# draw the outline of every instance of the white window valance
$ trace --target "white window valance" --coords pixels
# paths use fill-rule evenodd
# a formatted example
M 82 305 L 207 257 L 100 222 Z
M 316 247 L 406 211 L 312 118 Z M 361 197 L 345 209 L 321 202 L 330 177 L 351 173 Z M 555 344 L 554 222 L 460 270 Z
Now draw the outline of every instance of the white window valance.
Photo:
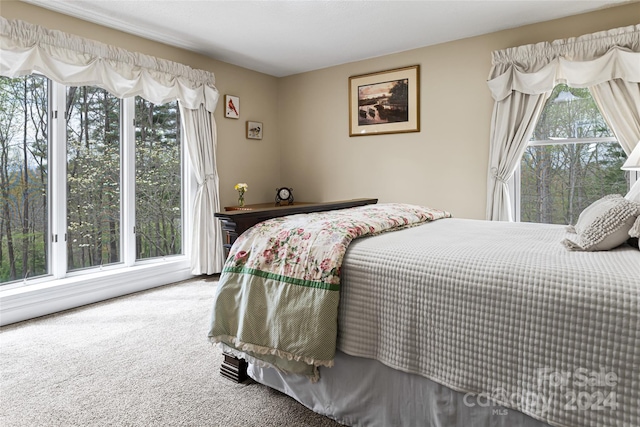
M 138 95 L 154 103 L 159 104 L 178 99 L 185 108 L 198 109 L 202 104 L 210 112 L 215 111 L 219 95 L 215 85 L 215 75 L 207 71 L 194 69 L 178 63 L 128 51 L 124 49 L 79 37 L 55 30 L 51 30 L 19 20 L 10 20 L 0 17 L 0 75 L 12 77 L 39 72 L 60 83 L 71 86 L 92 85 L 102 87 L 117 97 L 124 98 Z
M 509 189 L 513 175 L 526 147 L 547 99 L 556 85 L 562 83 L 575 87 L 588 87 L 603 115 L 625 152 L 630 154 L 640 138 L 640 24 L 595 33 L 578 37 L 511 48 L 493 52 L 488 85 L 495 102 L 491 123 L 490 148 L 487 181 L 487 219 L 513 221 Z
M 573 38 L 533 44 L 492 52 L 492 68 L 488 82 L 494 100 L 499 101 L 504 99 L 514 91 L 529 94 L 541 94 L 551 91 L 557 84 L 564 83 L 574 87 L 591 87 L 604 82 L 619 79 L 628 82 L 640 83 L 640 24 L 632 26 L 624 27 Z

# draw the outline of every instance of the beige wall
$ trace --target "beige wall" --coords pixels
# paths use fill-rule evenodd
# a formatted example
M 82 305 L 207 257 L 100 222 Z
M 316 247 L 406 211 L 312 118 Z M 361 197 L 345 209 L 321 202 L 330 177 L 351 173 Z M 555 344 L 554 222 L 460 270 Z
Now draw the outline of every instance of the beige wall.
M 220 179 L 221 206 L 235 205 L 237 201 L 237 193 L 233 188 L 236 182 L 248 182 L 250 187 L 246 197 L 247 203 L 259 203 L 273 200 L 280 175 L 280 151 L 278 133 L 277 106 L 278 92 L 277 78 L 238 67 L 181 49 L 176 48 L 60 14 L 22 2 L 1 0 L 0 5 L 0 15 L 8 19 L 18 19 L 51 29 L 58 30 L 124 48 L 128 50 L 174 61 L 196 68 L 214 72 L 216 77 L 216 85 L 221 95 L 219 106 L 214 115 L 217 123 L 218 135 L 218 168 Z M 223 98 L 226 93 L 241 97 L 241 114 L 238 120 L 224 118 Z M 264 122 L 264 135 L 262 140 L 249 140 L 245 138 L 245 124 L 247 120 Z
M 215 113 L 218 129 L 218 165 L 222 206 L 235 204 L 234 183 L 248 182 L 247 204 L 273 201 L 276 186 L 293 186 L 296 199 L 302 201 L 324 201 L 377 196 L 381 202 L 410 202 L 449 210 L 457 217 L 484 218 L 486 199 L 486 172 L 490 119 L 493 103 L 486 85 L 492 51 L 524 44 L 575 36 L 637 23 L 640 15 L 640 2 L 592 13 L 353 63 L 279 79 L 211 59 L 207 57 L 59 14 L 21 2 L 0 0 L 0 15 L 10 19 L 18 19 L 154 56 L 215 72 L 219 93 L 239 96 L 241 100 L 241 119 L 224 119 L 222 104 Z M 408 134 L 349 137 L 347 89 L 350 76 L 415 64 L 421 65 L 421 132 Z M 264 122 L 264 139 L 260 141 L 245 139 L 245 120 Z
M 378 197 L 381 202 L 410 202 L 448 210 L 456 217 L 484 218 L 486 202 L 486 175 L 489 147 L 489 132 L 493 103 L 486 82 L 491 65 L 491 52 L 498 49 L 575 36 L 638 23 L 640 3 L 629 5 L 500 32 L 283 78 L 279 82 L 279 114 L 282 156 L 282 183 L 292 185 L 297 199 L 326 201 L 363 197 Z M 350 76 L 407 66 L 419 64 L 421 68 L 421 129 L 419 133 L 349 137 L 348 82 Z

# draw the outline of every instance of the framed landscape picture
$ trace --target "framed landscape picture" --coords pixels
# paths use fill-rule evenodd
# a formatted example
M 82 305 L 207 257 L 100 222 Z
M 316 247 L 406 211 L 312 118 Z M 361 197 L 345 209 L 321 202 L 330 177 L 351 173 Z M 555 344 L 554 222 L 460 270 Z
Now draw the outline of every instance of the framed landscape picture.
M 350 136 L 359 136 L 383 134 L 413 132 L 419 132 L 420 128 L 419 65 L 368 74 L 349 77 L 349 104 Z

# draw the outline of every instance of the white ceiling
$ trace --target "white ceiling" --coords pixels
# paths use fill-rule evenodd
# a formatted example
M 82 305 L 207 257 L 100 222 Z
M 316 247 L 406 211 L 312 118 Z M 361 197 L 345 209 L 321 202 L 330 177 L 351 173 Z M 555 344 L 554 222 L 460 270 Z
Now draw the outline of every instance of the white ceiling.
M 222 61 L 279 77 L 412 49 L 591 11 L 633 1 L 627 0 L 584 1 L 580 0 L 465 0 L 380 1 L 360 0 L 297 1 L 145 0 L 22 0 L 36 5 L 133 34 L 197 52 Z

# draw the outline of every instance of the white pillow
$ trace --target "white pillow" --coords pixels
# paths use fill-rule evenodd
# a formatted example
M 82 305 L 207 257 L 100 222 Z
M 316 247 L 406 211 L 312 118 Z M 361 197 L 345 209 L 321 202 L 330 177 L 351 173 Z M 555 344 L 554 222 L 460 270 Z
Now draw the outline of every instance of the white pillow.
M 626 200 L 634 201 L 640 203 L 640 181 L 635 184 L 625 196 Z
M 640 217 L 639 215 L 630 231 L 629 230 L 629 235 L 632 239 L 629 239 L 629 243 L 632 247 L 636 247 L 637 246 L 639 250 L 640 248 Z
M 632 237 L 640 238 L 640 217 L 639 215 L 631 229 L 629 231 L 629 236 Z
M 575 226 L 569 229 L 577 234 L 576 239 L 565 239 L 561 242 L 570 250 L 595 251 L 602 251 L 614 248 L 624 243 L 629 237 L 629 233 L 640 212 L 640 204 L 626 199 L 620 195 L 608 195 L 596 201 L 582 211 Z

